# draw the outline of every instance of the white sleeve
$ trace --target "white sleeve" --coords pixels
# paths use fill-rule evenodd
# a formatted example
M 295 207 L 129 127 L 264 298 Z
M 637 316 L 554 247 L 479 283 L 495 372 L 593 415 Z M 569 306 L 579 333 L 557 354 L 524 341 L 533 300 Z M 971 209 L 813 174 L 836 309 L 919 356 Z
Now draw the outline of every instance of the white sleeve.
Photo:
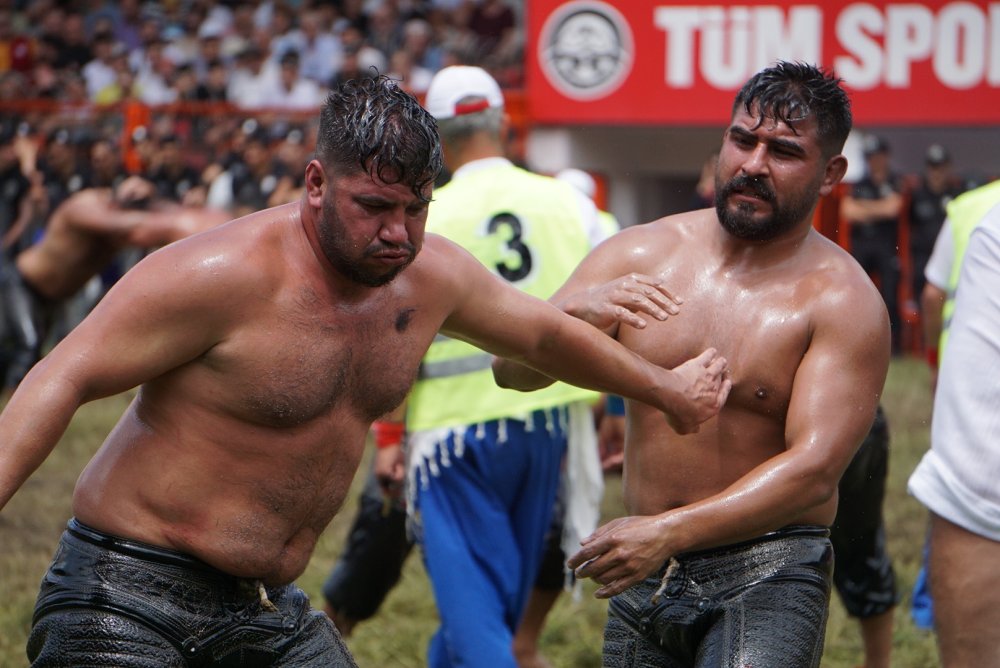
M 925 267 L 924 272 L 927 282 L 942 290 L 946 289 L 951 274 L 954 257 L 954 241 L 950 219 L 946 218 L 939 232 L 931 255 Z
M 573 188 L 573 192 L 577 199 L 580 207 L 581 219 L 589 242 L 592 249 L 606 239 L 609 235 L 600 222 L 598 209 L 592 200 L 581 192 Z

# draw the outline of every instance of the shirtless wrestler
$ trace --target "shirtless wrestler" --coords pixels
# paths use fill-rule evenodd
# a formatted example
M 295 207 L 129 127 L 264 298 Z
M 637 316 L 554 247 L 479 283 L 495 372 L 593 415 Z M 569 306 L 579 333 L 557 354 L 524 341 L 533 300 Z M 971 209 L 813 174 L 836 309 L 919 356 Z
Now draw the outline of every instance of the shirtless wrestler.
M 161 246 L 226 221 L 228 217 L 224 210 L 159 204 L 149 201 L 155 191 L 153 185 L 140 177 L 129 177 L 115 188 L 91 188 L 79 191 L 56 208 L 47 222 L 44 235 L 35 243 L 17 255 L 12 265 L 3 268 L 0 284 L 4 300 L 5 330 L 11 350 L 7 359 L 4 387 L 11 389 L 16 386 L 39 357 L 56 307 L 79 292 L 88 281 L 108 268 L 122 250 L 131 247 L 148 248 Z
M 327 615 L 311 609 L 304 593 L 290 583 L 305 570 L 317 539 L 341 504 L 356 471 L 371 422 L 403 401 L 438 330 L 531 365 L 544 373 L 656 405 L 679 431 L 690 431 L 717 412 L 729 390 L 725 360 L 710 349 L 671 371 L 647 362 L 589 325 L 494 278 L 475 258 L 442 237 L 423 234 L 432 184 L 442 165 L 434 119 L 392 81 L 384 78 L 343 85 L 321 110 L 316 156 L 305 168 L 305 192 L 299 202 L 268 209 L 179 241 L 149 255 L 123 277 L 85 320 L 30 371 L 0 417 L 0 507 L 45 459 L 82 403 L 140 386 L 138 394 L 77 481 L 72 518 L 38 596 L 27 652 L 34 666 L 351 666 L 355 664 Z
M 624 470 L 625 502 L 628 515 L 600 527 L 568 562 L 578 575 L 598 581 L 597 597 L 612 597 L 605 637 L 605 666 L 818 666 L 822 651 L 833 561 L 827 530 L 836 513 L 838 480 L 872 423 L 889 362 L 889 327 L 885 306 L 870 280 L 848 254 L 815 231 L 810 223 L 817 200 L 837 186 L 848 164 L 841 151 L 851 126 L 850 104 L 837 79 L 809 65 L 781 63 L 752 77 L 737 95 L 718 159 L 715 207 L 677 215 L 625 230 L 595 249 L 551 301 L 594 325 L 651 361 L 669 367 L 710 341 L 729 359 L 734 387 L 725 407 L 695 434 L 679 435 L 662 426 L 652 408 L 629 401 Z M 493 366 L 500 383 L 526 390 L 548 381 L 504 359 Z M 665 320 L 656 285 L 666 285 L 685 302 L 680 314 Z

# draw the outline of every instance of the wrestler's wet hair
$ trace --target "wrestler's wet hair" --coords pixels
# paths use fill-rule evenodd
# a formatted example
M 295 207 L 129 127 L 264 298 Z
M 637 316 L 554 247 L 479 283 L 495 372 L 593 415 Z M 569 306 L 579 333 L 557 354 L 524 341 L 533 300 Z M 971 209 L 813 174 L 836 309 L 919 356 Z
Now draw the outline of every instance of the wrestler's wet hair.
M 741 107 L 749 114 L 758 116 L 760 124 L 766 119 L 783 122 L 795 131 L 795 122 L 804 120 L 811 116 L 816 119 L 820 146 L 828 157 L 841 152 L 852 127 L 851 103 L 846 91 L 841 87 L 842 80 L 823 68 L 799 62 L 779 61 L 773 66 L 760 71 L 748 80 L 736 95 L 732 110 L 734 116 Z
M 442 154 L 435 120 L 414 97 L 400 89 L 397 82 L 384 76 L 364 77 L 346 82 L 329 95 L 321 111 L 316 154 L 323 165 L 349 170 L 360 169 L 387 183 L 401 183 L 410 187 L 413 193 L 424 201 L 429 201 L 427 186 L 433 184 L 442 170 Z

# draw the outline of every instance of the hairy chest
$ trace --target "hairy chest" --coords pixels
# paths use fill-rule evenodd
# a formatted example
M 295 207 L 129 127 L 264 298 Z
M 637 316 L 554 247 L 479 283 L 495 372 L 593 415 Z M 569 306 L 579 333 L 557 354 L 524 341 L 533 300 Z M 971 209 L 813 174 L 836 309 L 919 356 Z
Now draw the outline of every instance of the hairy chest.
M 304 424 L 330 413 L 345 411 L 360 420 L 371 421 L 398 406 L 405 398 L 415 379 L 420 361 L 439 325 L 426 310 L 397 301 L 390 301 L 375 308 L 341 309 L 317 303 L 300 302 L 280 305 L 252 327 L 245 327 L 211 352 L 206 361 L 231 379 L 229 404 L 246 419 L 270 426 L 285 427 Z

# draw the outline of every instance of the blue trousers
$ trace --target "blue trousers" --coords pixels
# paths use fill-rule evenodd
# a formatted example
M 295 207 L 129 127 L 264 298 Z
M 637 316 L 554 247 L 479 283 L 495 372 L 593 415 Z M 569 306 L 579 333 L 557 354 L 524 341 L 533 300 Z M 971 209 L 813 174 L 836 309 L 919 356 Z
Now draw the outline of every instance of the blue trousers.
M 517 668 L 510 643 L 529 597 L 544 550 L 544 543 L 558 486 L 561 461 L 566 448 L 565 412 L 562 408 L 534 412 L 526 422 L 510 419 L 487 422 L 460 430 L 437 448 L 435 474 L 417 478 L 416 506 L 422 552 L 442 623 L 430 643 L 428 661 L 430 668 L 474 667 L 479 668 Z

